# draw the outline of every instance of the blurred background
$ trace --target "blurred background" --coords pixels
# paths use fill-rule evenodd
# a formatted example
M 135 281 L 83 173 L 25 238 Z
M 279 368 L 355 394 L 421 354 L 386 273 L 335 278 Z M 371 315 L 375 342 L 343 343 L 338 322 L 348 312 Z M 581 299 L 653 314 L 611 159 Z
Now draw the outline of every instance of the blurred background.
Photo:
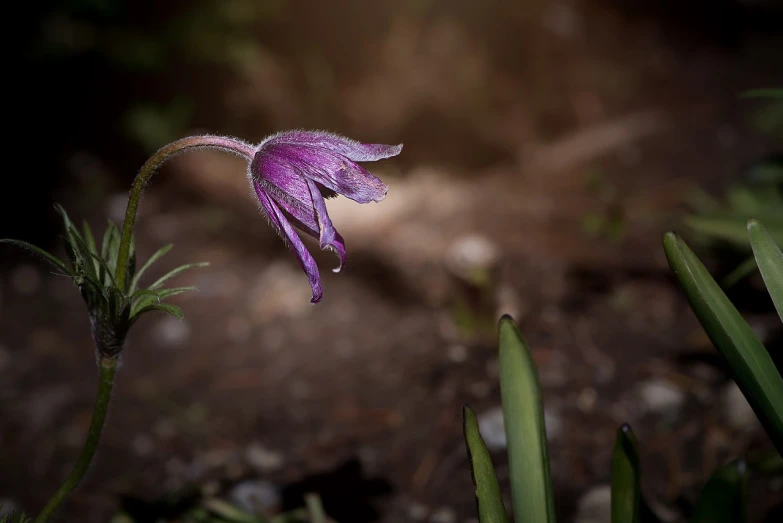
M 210 261 L 212 266 L 180 276 L 178 282 L 201 290 L 180 300 L 186 320 L 149 315 L 131 332 L 100 452 L 86 480 L 60 514 L 60 521 L 105 522 L 122 506 L 142 522 L 175 515 L 201 492 L 223 496 L 241 506 L 260 498 L 268 511 L 299 506 L 304 492 L 319 492 L 330 515 L 339 522 L 477 522 L 470 473 L 461 432 L 461 405 L 474 406 L 503 484 L 507 485 L 494 332 L 500 312 L 514 315 L 535 351 L 544 392 L 558 520 L 591 523 L 605 522 L 611 449 L 618 424 L 630 422 L 639 440 L 646 495 L 664 521 L 679 521 L 707 476 L 729 457 L 770 449 L 769 442 L 673 283 L 661 247 L 661 234 L 674 227 L 692 242 L 717 276 L 728 276 L 748 253 L 723 230 L 745 220 L 715 221 L 716 212 L 750 193 L 757 203 L 779 188 L 764 175 L 783 155 L 782 106 L 740 96 L 749 89 L 783 85 L 783 7 L 776 0 L 664 1 L 561 0 L 493 1 L 432 0 L 315 2 L 303 0 L 72 0 L 16 3 L 5 16 L 14 40 L 6 46 L 6 157 L 0 205 L 0 237 L 22 238 L 62 255 L 55 201 L 99 231 L 122 218 L 132 178 L 148 156 L 165 143 L 193 133 L 231 134 L 256 143 L 269 133 L 292 128 L 323 128 L 366 142 L 406 144 L 400 157 L 367 166 L 391 187 L 385 202 L 362 206 L 344 199 L 329 200 L 331 218 L 348 243 L 348 265 L 340 275 L 327 270 L 337 261 L 310 243 L 324 275 L 325 300 L 311 307 L 309 286 L 296 261 L 259 214 L 239 160 L 206 151 L 178 158 L 154 177 L 140 207 L 136 246 L 141 260 L 168 242 L 176 245 L 157 270 L 192 261 Z M 22 252 L 0 248 L 0 502 L 36 513 L 71 467 L 89 425 L 96 380 L 93 350 L 83 303 L 74 286 Z M 774 353 L 782 354 L 780 323 L 753 277 L 739 280 L 730 294 Z M 781 486 L 762 483 L 751 489 L 751 523 L 769 518 Z

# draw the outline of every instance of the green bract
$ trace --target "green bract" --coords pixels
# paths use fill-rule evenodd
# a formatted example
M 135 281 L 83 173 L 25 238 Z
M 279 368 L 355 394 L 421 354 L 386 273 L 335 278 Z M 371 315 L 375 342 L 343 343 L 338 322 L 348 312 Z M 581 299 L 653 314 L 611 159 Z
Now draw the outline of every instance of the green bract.
M 39 256 L 54 266 L 58 273 L 70 277 L 78 288 L 87 305 L 96 350 L 103 356 L 114 357 L 122 350 L 128 330 L 145 312 L 162 311 L 181 319 L 183 315 L 180 307 L 162 302 L 168 297 L 197 289 L 193 287 L 164 288 L 162 284 L 187 269 L 209 265 L 205 263 L 186 264 L 170 271 L 146 288 L 138 288 L 142 275 L 158 260 L 171 249 L 173 245 L 167 245 L 158 250 L 137 272 L 134 246 L 131 241 L 129 261 L 125 270 L 128 276 L 125 284 L 119 286 L 116 281 L 118 253 L 120 244 L 120 233 L 117 227 L 110 221 L 99 246 L 88 224 L 84 222 L 81 232 L 71 221 L 63 208 L 56 204 L 56 209 L 63 219 L 65 232 L 63 236 L 68 263 L 41 249 L 22 240 L 0 239 L 1 242 L 19 246 Z

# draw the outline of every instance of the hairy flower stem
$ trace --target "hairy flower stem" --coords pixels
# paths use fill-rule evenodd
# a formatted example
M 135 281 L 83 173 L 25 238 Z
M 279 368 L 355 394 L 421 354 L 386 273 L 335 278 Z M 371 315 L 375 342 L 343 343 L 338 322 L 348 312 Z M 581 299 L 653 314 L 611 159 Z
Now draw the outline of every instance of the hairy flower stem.
M 130 247 L 138 206 L 144 187 L 153 174 L 169 159 L 191 149 L 216 149 L 236 155 L 251 162 L 255 151 L 251 145 L 236 139 L 218 136 L 195 136 L 181 139 L 163 147 L 147 160 L 135 178 L 131 190 L 123 224 L 115 276 L 116 285 L 120 289 L 125 289 Z
M 99 386 L 93 410 L 93 416 L 83 448 L 73 469 L 65 481 L 51 498 L 34 522 L 41 523 L 46 522 L 70 493 L 80 482 L 87 470 L 96 452 L 108 410 L 118 361 L 118 357 L 110 357 L 102 356 L 99 360 Z

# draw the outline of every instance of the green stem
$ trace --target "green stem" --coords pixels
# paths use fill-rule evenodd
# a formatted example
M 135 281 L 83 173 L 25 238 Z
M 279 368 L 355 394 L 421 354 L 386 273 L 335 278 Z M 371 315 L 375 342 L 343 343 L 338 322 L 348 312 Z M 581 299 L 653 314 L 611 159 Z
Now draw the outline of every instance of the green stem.
M 132 185 L 124 220 L 120 243 L 115 276 L 115 281 L 118 288 L 124 291 L 126 280 L 130 247 L 139 202 L 144 188 L 151 176 L 169 159 L 190 149 L 216 149 L 236 155 L 251 162 L 255 151 L 254 146 L 233 138 L 206 135 L 189 137 L 181 139 L 163 147 L 147 160 L 137 175 Z
M 34 523 L 41 523 L 46 522 L 70 493 L 78 484 L 87 470 L 96 452 L 108 410 L 117 366 L 118 358 L 101 356 L 99 363 L 100 370 L 98 391 L 93 411 L 93 415 L 87 437 L 78 459 L 73 469 L 65 481 L 51 498 L 37 518 Z

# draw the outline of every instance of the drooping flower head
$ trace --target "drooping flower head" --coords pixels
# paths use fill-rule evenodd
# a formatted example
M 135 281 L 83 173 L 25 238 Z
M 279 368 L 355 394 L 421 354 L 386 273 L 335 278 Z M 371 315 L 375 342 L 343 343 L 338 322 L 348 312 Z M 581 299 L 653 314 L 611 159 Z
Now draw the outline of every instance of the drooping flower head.
M 345 242 L 330 220 L 324 199 L 340 194 L 359 203 L 379 202 L 385 198 L 387 185 L 355 162 L 375 161 L 396 156 L 402 151 L 402 145 L 365 144 L 334 134 L 316 131 L 288 131 L 273 135 L 261 142 L 256 149 L 248 170 L 248 177 L 264 212 L 272 225 L 297 257 L 309 280 L 312 290 L 312 303 L 320 302 L 323 293 L 319 271 L 316 262 L 293 227 L 318 239 L 321 249 L 332 249 L 340 259 L 336 273 L 344 266 L 346 255 Z

